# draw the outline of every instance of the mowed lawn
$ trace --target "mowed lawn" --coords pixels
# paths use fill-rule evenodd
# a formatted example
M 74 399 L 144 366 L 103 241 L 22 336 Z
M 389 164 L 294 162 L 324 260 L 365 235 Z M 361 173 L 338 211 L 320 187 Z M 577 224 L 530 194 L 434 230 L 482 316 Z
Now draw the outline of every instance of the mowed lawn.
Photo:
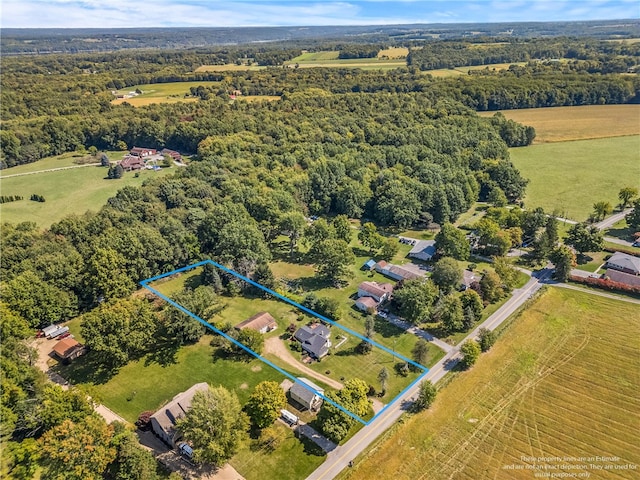
M 626 186 L 637 186 L 640 175 L 640 135 L 633 136 L 543 144 L 510 149 L 511 160 L 525 178 L 530 180 L 524 201 L 526 208 L 542 207 L 549 212 L 556 210 L 565 218 L 581 221 L 586 220 L 592 211 L 593 204 L 598 201 L 608 201 L 614 206 L 619 202 L 617 196 L 620 189 Z
M 533 126 L 536 131 L 536 137 L 533 144 L 543 143 L 634 135 L 640 135 L 640 105 L 635 104 L 631 105 L 603 105 L 543 108 L 512 110 L 501 111 L 505 117 L 525 125 Z M 477 112 L 481 117 L 492 117 L 496 112 Z
M 603 470 L 573 468 L 563 471 L 575 474 L 588 472 L 591 479 L 610 478 L 628 479 L 637 478 L 637 470 L 603 471 L 606 465 L 621 467 L 640 464 L 640 448 L 636 439 L 640 426 L 640 398 L 637 394 L 639 388 L 640 356 L 636 350 L 640 340 L 637 305 L 604 298 L 580 292 L 552 288 L 547 291 L 509 327 L 490 352 L 483 355 L 472 369 L 459 375 L 441 391 L 431 409 L 409 418 L 370 452 L 356 461 L 356 465 L 340 478 L 355 480 L 377 478 L 410 479 L 532 479 L 535 465 L 592 464 L 602 466 Z M 523 457 L 620 457 L 617 461 L 524 461 Z M 508 469 L 512 464 L 520 469 Z
M 87 166 L 85 167 L 6 178 L 0 178 L 0 189 L 3 195 L 22 195 L 24 200 L 0 205 L 0 215 L 2 222 L 16 223 L 26 221 L 35 222 L 40 228 L 45 228 L 71 214 L 82 214 L 87 211 L 97 211 L 120 189 L 126 186 L 138 186 L 148 179 L 165 175 L 175 170 L 171 168 L 158 171 L 143 170 L 137 178 L 133 172 L 125 172 L 121 179 L 113 180 L 106 179 L 108 169 L 100 166 Z M 28 200 L 33 193 L 44 196 L 46 201 L 42 203 Z M 52 168 L 48 162 L 40 166 L 46 168 Z M 17 168 L 9 170 L 18 173 Z

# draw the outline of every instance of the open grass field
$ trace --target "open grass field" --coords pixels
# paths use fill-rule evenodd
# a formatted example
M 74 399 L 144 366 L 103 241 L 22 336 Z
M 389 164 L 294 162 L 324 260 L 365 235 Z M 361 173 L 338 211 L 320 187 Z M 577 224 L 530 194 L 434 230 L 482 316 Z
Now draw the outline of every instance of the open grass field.
M 524 177 L 530 180 L 524 201 L 526 208 L 542 207 L 549 212 L 556 210 L 565 218 L 581 221 L 586 220 L 592 210 L 593 204 L 598 201 L 607 201 L 614 205 L 618 203 L 617 194 L 622 187 L 636 185 L 640 174 L 639 154 L 640 150 L 640 135 L 623 137 L 542 144 L 510 149 L 511 159 Z
M 637 317 L 637 306 L 580 292 L 552 289 L 548 290 L 514 321 L 489 353 L 483 355 L 471 371 L 458 375 L 440 393 L 431 409 L 409 418 L 342 475 L 352 480 L 377 478 L 412 479 L 530 479 L 546 465 L 554 469 L 546 473 L 588 474 L 591 479 L 637 479 L 637 469 L 629 470 L 640 464 L 640 448 L 637 442 L 637 433 L 640 427 L 640 400 L 638 396 L 640 364 L 637 346 L 640 341 L 640 323 L 631 320 Z M 620 457 L 616 460 L 561 460 L 565 457 Z M 560 465 L 586 465 L 597 467 L 571 467 L 560 471 Z M 547 457 L 561 457 L 560 462 Z
M 193 82 L 180 82 L 158 83 L 132 86 L 117 91 L 122 94 L 126 94 L 134 91 L 138 89 L 144 93 L 134 97 L 123 99 L 114 99 L 111 103 L 115 105 L 126 102 L 136 107 L 147 105 L 154 103 L 173 103 L 185 101 L 197 101 L 199 98 L 189 97 L 185 97 L 185 95 L 190 95 L 190 88 L 200 86 L 207 87 L 219 85 L 219 82 L 209 81 L 197 81 Z
M 533 126 L 536 131 L 536 137 L 533 144 L 543 143 L 634 135 L 640 135 L 640 105 L 596 105 L 592 106 L 558 107 L 514 110 L 501 111 L 505 117 L 525 125 Z M 479 116 L 492 117 L 496 112 L 479 112 Z
M 157 171 L 143 170 L 137 178 L 133 172 L 125 172 L 122 178 L 117 180 L 106 180 L 107 168 L 98 166 L 88 166 L 73 169 L 39 173 L 9 178 L 0 178 L 0 190 L 3 195 L 22 195 L 24 200 L 0 205 L 0 221 L 16 223 L 28 220 L 34 222 L 41 228 L 45 228 L 72 213 L 82 214 L 86 211 L 97 211 L 122 187 L 140 185 L 147 179 L 167 174 L 175 170 L 170 168 Z M 43 160 L 34 164 L 17 167 L 7 170 L 7 174 L 20 173 L 18 169 L 38 167 L 43 168 L 58 168 L 51 165 L 56 161 Z M 43 195 L 46 201 L 42 203 L 29 200 L 31 194 Z M 64 166 L 66 160 L 60 160 L 60 166 Z
M 0 170 L 0 179 L 7 176 L 41 171 L 56 168 L 60 168 L 78 165 L 77 161 L 83 161 L 89 155 L 75 152 L 71 152 L 60 155 L 48 157 L 42 159 L 36 162 L 20 165 L 6 169 Z M 106 151 L 107 156 L 113 161 L 121 160 L 128 151 Z
M 513 63 L 504 63 L 470 66 L 464 66 L 447 69 L 424 70 L 423 73 L 442 78 L 447 77 L 454 77 L 462 75 L 467 75 L 470 70 L 482 70 L 486 69 L 493 70 L 507 70 L 512 65 L 525 65 L 525 62 L 515 62 Z

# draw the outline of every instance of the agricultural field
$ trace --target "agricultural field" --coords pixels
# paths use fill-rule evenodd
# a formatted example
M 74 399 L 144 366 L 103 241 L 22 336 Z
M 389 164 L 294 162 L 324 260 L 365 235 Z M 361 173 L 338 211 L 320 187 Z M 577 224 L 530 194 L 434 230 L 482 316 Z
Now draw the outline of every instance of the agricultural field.
M 170 173 L 172 169 L 162 169 L 158 171 L 143 170 L 137 178 L 134 172 L 125 172 L 121 179 L 113 180 L 106 179 L 107 168 L 99 166 L 87 166 L 73 169 L 36 173 L 22 176 L 6 178 L 0 177 L 0 187 L 3 195 L 22 195 L 23 200 L 0 205 L 0 215 L 3 222 L 18 223 L 24 221 L 34 221 L 40 228 L 45 228 L 71 214 L 81 214 L 87 211 L 97 211 L 119 190 L 126 186 L 140 186 L 145 180 Z M 45 159 L 35 163 L 16 167 L 3 171 L 3 175 L 8 175 L 37 170 L 67 166 L 70 159 Z M 44 203 L 28 200 L 33 193 L 46 197 Z M 121 155 L 109 155 L 113 159 L 121 159 Z
M 284 63 L 291 68 L 304 68 L 325 67 L 373 69 L 380 69 L 385 70 L 398 68 L 406 66 L 406 60 L 398 57 L 395 58 L 391 57 L 382 58 L 379 53 L 378 58 L 342 59 L 338 59 L 339 51 L 323 51 L 319 52 L 307 52 Z
M 441 78 L 446 77 L 454 77 L 462 75 L 468 75 L 468 71 L 474 71 L 487 69 L 490 70 L 507 70 L 512 65 L 525 65 L 525 62 L 516 62 L 512 63 L 504 63 L 470 66 L 464 66 L 445 69 L 426 70 L 422 73 Z M 480 115 L 487 112 L 481 112 Z
M 640 135 L 640 105 L 629 105 L 604 105 L 507 110 L 502 111 L 505 117 L 525 125 L 533 126 L 537 132 L 534 144 L 634 135 Z M 496 112 L 479 112 L 479 116 L 492 117 Z
M 409 49 L 405 47 L 391 47 L 386 49 L 380 50 L 378 53 L 378 58 L 399 59 L 405 59 L 409 54 Z
M 483 355 L 471 371 L 457 374 L 440 393 L 431 409 L 411 417 L 390 433 L 340 478 L 354 480 L 377 478 L 412 479 L 532 479 L 536 472 L 563 472 L 571 474 L 588 473 L 591 479 L 607 478 L 628 479 L 637 478 L 637 466 L 640 462 L 637 434 L 640 424 L 640 400 L 638 396 L 640 359 L 635 347 L 640 340 L 640 324 L 628 320 L 637 317 L 637 305 L 563 289 L 551 288 L 545 292 L 508 327 L 490 353 Z M 597 457 L 619 457 L 613 460 L 572 461 L 554 460 L 548 457 Z M 590 464 L 597 467 L 571 467 L 560 471 L 560 465 Z
M 185 101 L 197 101 L 198 98 L 190 96 L 190 88 L 199 86 L 208 87 L 219 85 L 219 82 L 209 81 L 197 81 L 193 82 L 181 82 L 159 83 L 132 86 L 119 90 L 118 93 L 125 94 L 136 91 L 137 88 L 143 93 L 132 98 L 120 99 L 114 99 L 111 103 L 117 105 L 125 102 L 135 107 L 147 105 L 155 103 L 173 103 Z
M 621 188 L 635 185 L 640 177 L 640 164 L 637 159 L 640 148 L 640 135 L 632 136 L 542 144 L 510 149 L 511 160 L 525 178 L 530 180 L 524 201 L 526 208 L 542 207 L 549 212 L 557 211 L 562 217 L 580 221 L 586 220 L 591 212 L 593 204 L 597 201 L 607 201 L 615 206 L 618 202 L 617 194 Z
M 252 71 L 264 69 L 267 67 L 255 65 L 247 65 L 243 64 L 239 65 L 235 64 L 224 64 L 222 65 L 203 65 L 197 68 L 194 72 L 215 72 L 238 71 Z

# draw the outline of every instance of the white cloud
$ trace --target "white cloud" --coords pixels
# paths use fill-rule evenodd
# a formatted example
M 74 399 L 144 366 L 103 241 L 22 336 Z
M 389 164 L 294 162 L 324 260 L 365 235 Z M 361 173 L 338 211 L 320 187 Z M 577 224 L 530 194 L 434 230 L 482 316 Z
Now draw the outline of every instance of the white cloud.
M 639 4 L 634 0 L 531 0 L 501 1 L 473 0 L 448 1 L 440 0 L 405 0 L 398 2 L 379 0 L 306 1 L 238 0 L 153 0 L 138 2 L 130 0 L 9 0 L 2 0 L 2 28 L 17 27 L 55 27 L 80 28 L 198 26 L 224 27 L 235 26 L 352 25 L 445 22 L 478 22 L 579 20 L 605 18 L 637 18 L 640 14 Z

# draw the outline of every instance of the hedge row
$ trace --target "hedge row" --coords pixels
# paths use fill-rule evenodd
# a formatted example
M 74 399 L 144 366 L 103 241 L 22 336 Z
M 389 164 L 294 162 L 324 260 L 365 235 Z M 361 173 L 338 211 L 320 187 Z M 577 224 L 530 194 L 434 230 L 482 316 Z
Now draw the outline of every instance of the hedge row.
M 640 286 L 635 286 L 613 281 L 605 278 L 600 278 L 590 277 L 586 278 L 572 275 L 570 279 L 572 282 L 584 284 L 600 288 L 611 291 L 616 291 L 636 294 L 640 294 Z
M 17 196 L 12 195 L 10 196 L 9 196 L 4 195 L 0 196 L 0 204 L 13 202 L 16 201 L 22 200 L 23 198 L 24 197 L 15 195 Z

